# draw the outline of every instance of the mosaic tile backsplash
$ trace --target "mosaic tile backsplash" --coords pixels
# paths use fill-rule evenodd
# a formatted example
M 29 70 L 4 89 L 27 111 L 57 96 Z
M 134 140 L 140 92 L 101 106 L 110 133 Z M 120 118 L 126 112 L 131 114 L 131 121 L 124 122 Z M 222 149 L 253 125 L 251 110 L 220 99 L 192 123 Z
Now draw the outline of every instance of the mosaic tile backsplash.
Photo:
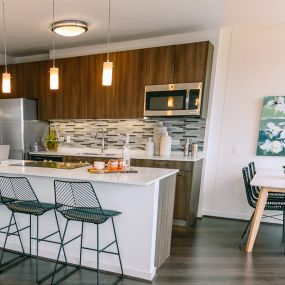
M 199 147 L 199 150 L 203 150 L 205 127 L 205 119 L 187 118 L 160 118 L 158 119 L 130 119 L 126 120 L 120 119 L 94 120 L 58 120 L 50 121 L 51 126 L 56 127 L 61 137 L 70 136 L 71 141 L 70 146 L 75 147 L 100 147 L 101 143 L 102 135 L 98 128 L 103 128 L 105 132 L 105 142 L 106 148 L 120 148 L 123 146 L 126 134 L 130 134 L 130 143 L 133 149 L 145 149 L 145 145 L 149 137 L 153 137 L 154 129 L 161 121 L 167 129 L 169 134 L 173 140 L 179 141 L 178 145 L 172 144 L 172 151 L 181 151 L 183 150 L 186 138 L 190 138 L 193 143 L 198 143 Z

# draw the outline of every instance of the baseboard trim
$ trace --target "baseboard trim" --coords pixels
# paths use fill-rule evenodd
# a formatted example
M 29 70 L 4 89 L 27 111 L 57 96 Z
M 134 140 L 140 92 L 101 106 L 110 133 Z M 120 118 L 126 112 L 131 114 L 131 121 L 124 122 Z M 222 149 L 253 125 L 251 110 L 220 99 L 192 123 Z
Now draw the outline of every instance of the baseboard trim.
M 242 214 L 236 214 L 223 212 L 215 211 L 204 211 L 202 218 L 205 217 L 213 218 L 230 220 L 241 221 L 247 221 L 250 219 L 250 215 Z M 270 218 L 266 218 L 266 221 L 264 218 L 261 222 L 261 223 L 270 224 L 282 224 L 282 221 L 280 221 Z M 273 214 L 278 213 L 278 211 L 270 211 L 272 215 Z M 280 215 L 282 215 L 281 213 Z

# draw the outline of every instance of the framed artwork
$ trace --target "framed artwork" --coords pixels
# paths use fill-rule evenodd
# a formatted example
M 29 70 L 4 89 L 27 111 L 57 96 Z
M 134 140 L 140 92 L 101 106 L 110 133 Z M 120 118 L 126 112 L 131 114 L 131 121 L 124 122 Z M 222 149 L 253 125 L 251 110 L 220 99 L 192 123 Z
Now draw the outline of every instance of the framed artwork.
M 285 156 L 285 96 L 268 96 L 264 98 L 259 133 L 259 135 L 256 154 L 260 156 Z

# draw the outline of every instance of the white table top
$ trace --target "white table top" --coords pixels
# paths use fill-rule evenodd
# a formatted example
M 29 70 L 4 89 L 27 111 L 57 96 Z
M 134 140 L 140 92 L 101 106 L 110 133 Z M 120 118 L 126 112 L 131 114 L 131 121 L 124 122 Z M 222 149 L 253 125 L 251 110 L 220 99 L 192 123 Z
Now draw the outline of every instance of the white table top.
M 112 174 L 90 174 L 87 170 L 88 166 L 75 169 L 68 170 L 64 169 L 44 168 L 35 167 L 19 166 L 11 166 L 11 164 L 21 163 L 21 160 L 8 160 L 6 161 L 2 161 L 0 165 L 0 175 L 10 175 L 35 176 L 55 178 L 64 179 L 71 179 L 87 181 L 94 182 L 115 183 L 119 184 L 142 185 L 149 185 L 155 182 L 172 175 L 177 173 L 179 171 L 175 169 L 148 168 L 140 167 L 131 167 L 139 172 L 138 173 Z
M 285 175 L 283 170 L 277 170 L 259 169 L 253 178 L 251 182 L 252 187 L 253 186 L 263 187 L 274 188 L 285 189 Z

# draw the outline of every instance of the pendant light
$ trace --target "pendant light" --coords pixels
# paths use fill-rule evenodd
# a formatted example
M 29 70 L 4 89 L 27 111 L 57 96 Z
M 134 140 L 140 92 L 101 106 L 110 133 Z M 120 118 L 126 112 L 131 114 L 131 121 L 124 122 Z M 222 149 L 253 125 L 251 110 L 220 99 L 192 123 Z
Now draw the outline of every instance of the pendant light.
M 108 40 L 107 51 L 108 49 L 107 56 L 107 61 L 103 63 L 103 67 L 102 84 L 104 86 L 111 86 L 112 84 L 112 76 L 113 62 L 110 62 L 109 59 L 109 54 L 110 36 L 110 27 L 111 17 L 110 19 L 111 13 L 110 4 L 110 0 L 109 1 L 108 18 Z
M 52 44 L 52 55 L 53 67 L 50 68 L 50 90 L 58 90 L 59 88 L 59 70 L 56 66 L 55 68 L 55 33 L 53 33 Z M 54 7 L 54 0 L 53 1 L 53 20 L 52 27 L 54 27 L 55 20 L 54 13 L 55 8 Z
M 4 42 L 4 55 L 5 67 L 5 71 L 2 75 L 2 92 L 5 93 L 11 93 L 11 77 L 10 73 L 7 72 L 7 46 L 6 33 L 5 8 L 5 0 L 2 0 L 3 21 Z

